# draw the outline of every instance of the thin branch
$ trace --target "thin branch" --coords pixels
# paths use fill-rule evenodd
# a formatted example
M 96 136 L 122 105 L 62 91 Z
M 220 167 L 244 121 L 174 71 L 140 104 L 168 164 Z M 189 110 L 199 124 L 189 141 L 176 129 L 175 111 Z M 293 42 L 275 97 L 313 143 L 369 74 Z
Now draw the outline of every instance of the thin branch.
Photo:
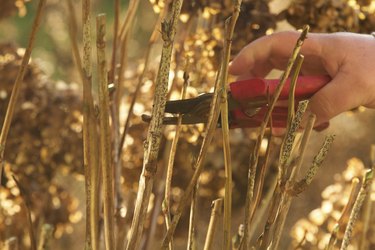
M 250 215 L 250 220 L 251 222 L 254 217 L 255 213 L 262 198 L 262 194 L 265 178 L 266 171 L 268 164 L 270 154 L 271 150 L 272 130 L 270 130 L 270 132 L 267 138 L 267 146 L 265 155 L 265 159 L 264 163 L 260 167 L 259 176 L 256 181 L 255 184 L 254 191 L 255 189 L 254 201 Z M 272 128 L 272 123 L 270 118 L 270 123 L 271 123 L 270 127 Z
M 69 12 L 68 18 L 69 16 L 69 36 L 71 41 L 72 51 L 76 65 L 76 67 L 81 78 L 82 82 L 85 80 L 83 69 L 82 62 L 79 50 L 78 43 L 76 35 L 78 32 L 78 28 L 77 21 L 75 13 L 75 8 L 74 8 L 72 0 L 67 0 L 68 14 Z
M 250 237 L 249 240 L 252 240 L 256 230 L 260 227 L 260 223 L 262 222 L 262 219 L 270 206 L 271 200 L 273 196 L 275 188 L 276 188 L 278 181 L 278 180 L 276 173 L 270 181 L 270 184 L 268 189 L 265 195 L 263 196 L 261 201 L 257 208 L 257 216 L 254 217 L 254 221 L 252 221 L 252 226 L 249 233 Z
M 113 37 L 112 53 L 111 62 L 111 67 L 109 71 L 109 83 L 113 83 L 115 82 L 116 72 L 116 62 L 117 48 L 119 25 L 120 0 L 115 0 L 114 3 L 114 18 Z
M 220 218 L 222 214 L 222 207 L 223 199 L 222 198 L 215 200 L 212 204 L 212 208 L 210 220 L 207 232 L 204 248 L 204 250 L 208 250 L 212 249 L 212 245 L 217 225 L 217 223 Z
M 133 22 L 140 0 L 131 0 L 129 3 L 128 10 L 126 14 L 125 19 L 121 27 L 121 30 L 119 36 L 120 40 L 123 40 L 129 31 L 130 29 L 131 23 Z
M 199 184 L 198 182 L 192 194 L 192 199 L 190 208 L 189 225 L 188 236 L 188 240 L 187 249 L 190 250 L 196 249 L 196 241 L 195 230 L 196 222 L 197 204 L 198 196 L 197 194 L 199 186 Z
M 20 195 L 22 198 L 22 199 L 24 205 L 25 211 L 27 218 L 27 227 L 29 235 L 30 241 L 30 246 L 31 250 L 37 250 L 36 236 L 35 235 L 33 224 L 31 216 L 31 212 L 30 205 L 27 199 L 26 198 L 25 193 L 26 193 L 22 186 L 20 184 L 18 180 L 12 174 L 12 177 L 17 186 L 20 191 Z
M 170 207 L 170 200 L 171 188 L 173 172 L 173 165 L 174 163 L 177 146 L 178 143 L 181 130 L 182 117 L 180 114 L 178 117 L 174 138 L 173 138 L 171 147 L 168 161 L 166 178 L 165 193 L 163 203 L 163 211 L 165 219 L 166 227 L 167 231 L 169 229 L 171 224 Z M 185 70 L 184 75 L 184 82 L 181 94 L 181 100 L 185 99 L 188 85 L 188 81 L 189 77 L 187 73 L 187 70 Z M 171 241 L 170 244 L 169 248 L 173 250 L 173 241 Z
M 228 99 L 227 94 L 228 88 L 227 83 L 228 79 L 228 66 L 230 58 L 233 34 L 236 23 L 239 16 L 242 0 L 237 0 L 235 4 L 231 18 L 226 21 L 225 28 L 225 38 L 224 45 L 223 58 L 221 68 L 222 73 L 220 79 L 220 91 L 222 96 L 220 105 L 221 113 L 221 120 L 223 140 L 224 155 L 225 177 L 225 185 L 224 208 L 224 233 L 223 237 L 224 241 L 223 249 L 229 250 L 231 247 L 231 218 L 232 196 L 232 174 L 231 155 L 229 133 L 229 122 Z
M 264 163 L 259 167 L 260 171 L 258 177 L 255 182 L 254 185 L 255 198 L 251 208 L 250 217 L 250 222 L 248 223 L 252 223 L 255 213 L 262 198 L 262 193 L 265 180 L 266 169 L 267 169 L 269 159 L 271 150 L 272 130 L 273 124 L 272 117 L 271 115 L 269 122 L 269 127 L 271 128 L 267 138 L 267 146 L 266 150 Z M 269 105 L 270 101 L 269 89 L 267 89 L 267 102 Z M 250 234 L 249 240 L 251 240 L 253 234 L 254 233 L 250 231 L 249 236 Z M 239 249 L 241 249 L 243 242 L 243 238 L 242 236 L 240 247 Z M 265 212 L 264 207 L 260 207 L 263 208 L 262 212 Z M 274 187 L 270 189 L 273 191 Z M 260 220 L 258 218 L 258 224 Z
M 43 12 L 44 7 L 46 3 L 46 0 L 40 0 L 36 12 L 35 19 L 34 19 L 30 35 L 26 49 L 24 55 L 22 59 L 21 64 L 16 77 L 10 98 L 5 115 L 5 116 L 0 135 L 0 181 L 2 178 L 3 168 L 5 164 L 4 153 L 6 145 L 7 138 L 13 117 L 15 108 L 17 104 L 17 101 L 20 90 L 21 85 L 24 78 L 25 73 L 30 60 L 31 54 L 34 44 L 35 39 L 41 20 Z

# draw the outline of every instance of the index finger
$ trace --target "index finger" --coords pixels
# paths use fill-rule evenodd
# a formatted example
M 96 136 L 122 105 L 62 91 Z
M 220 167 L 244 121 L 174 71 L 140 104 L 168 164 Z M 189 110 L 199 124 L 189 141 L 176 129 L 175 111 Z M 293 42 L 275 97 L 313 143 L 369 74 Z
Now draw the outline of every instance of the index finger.
M 229 69 L 229 74 L 238 75 L 249 74 L 256 76 L 262 76 L 268 73 L 272 69 L 284 69 L 286 63 L 292 52 L 297 40 L 300 36 L 300 32 L 294 31 L 288 31 L 286 32 L 281 32 L 268 35 L 256 40 L 244 47 L 231 63 Z M 317 36 L 313 34 L 308 34 L 307 38 L 304 43 L 301 49 L 301 53 L 306 57 L 312 56 L 315 57 L 320 57 L 322 48 L 317 41 Z

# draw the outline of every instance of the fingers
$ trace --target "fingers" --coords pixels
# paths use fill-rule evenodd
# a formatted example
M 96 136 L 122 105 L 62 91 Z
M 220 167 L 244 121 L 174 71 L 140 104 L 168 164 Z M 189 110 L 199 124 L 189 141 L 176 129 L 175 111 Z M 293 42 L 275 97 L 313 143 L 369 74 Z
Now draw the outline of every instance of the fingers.
M 241 51 L 234 59 L 230 65 L 229 69 L 229 73 L 236 75 L 251 74 L 249 75 L 263 77 L 272 69 L 284 69 L 287 61 L 292 52 L 296 42 L 300 35 L 300 32 L 291 31 L 286 32 L 282 32 L 263 37 L 249 44 L 244 48 Z M 312 57 L 316 58 L 320 56 L 321 50 L 321 46 L 317 41 L 318 37 L 314 34 L 309 34 L 300 52 L 306 56 L 304 57 Z
M 329 83 L 315 94 L 310 100 L 307 113 L 312 112 L 317 116 L 316 123 L 317 126 L 329 121 L 332 118 L 341 113 L 359 106 L 363 103 L 363 93 L 357 88 L 352 84 L 355 83 L 350 75 L 343 73 L 340 73 Z

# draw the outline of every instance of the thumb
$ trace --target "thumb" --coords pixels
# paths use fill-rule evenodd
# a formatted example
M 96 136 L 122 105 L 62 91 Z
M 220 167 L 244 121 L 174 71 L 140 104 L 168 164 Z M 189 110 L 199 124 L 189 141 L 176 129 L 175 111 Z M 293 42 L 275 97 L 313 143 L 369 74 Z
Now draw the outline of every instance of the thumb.
M 357 107 L 362 104 L 363 96 L 358 88 L 354 88 L 353 84 L 355 83 L 351 76 L 344 73 L 340 72 L 324 87 L 316 93 L 314 95 L 310 100 L 306 115 L 310 112 L 315 114 L 317 118 L 315 124 L 320 125 L 327 122 L 332 118 L 341 113 Z

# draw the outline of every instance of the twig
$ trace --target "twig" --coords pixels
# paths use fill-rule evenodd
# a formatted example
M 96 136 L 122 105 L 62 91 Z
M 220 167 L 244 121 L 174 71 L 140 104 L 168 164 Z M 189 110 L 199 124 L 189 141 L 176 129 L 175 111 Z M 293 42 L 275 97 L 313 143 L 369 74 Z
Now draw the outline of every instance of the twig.
M 119 36 L 120 40 L 123 40 L 125 36 L 126 36 L 130 29 L 131 24 L 135 16 L 140 0 L 131 0 L 129 3 L 128 12 L 127 10 L 126 16 L 124 22 L 121 27 L 121 30 Z
M 301 107 L 299 114 L 300 118 L 295 120 L 296 115 L 295 112 L 295 90 L 297 82 L 298 76 L 300 72 L 304 58 L 304 55 L 299 54 L 296 59 L 295 65 L 295 69 L 291 80 L 288 101 L 288 114 L 287 125 L 286 129 L 287 132 L 283 140 L 281 147 L 281 152 L 279 161 L 279 176 L 285 181 L 284 171 L 286 167 L 287 161 L 290 160 L 290 155 L 291 155 L 297 131 L 299 129 L 301 120 L 304 113 L 307 107 L 308 102 L 302 102 L 299 107 Z
M 106 53 L 105 53 L 106 15 L 104 14 L 99 14 L 96 19 L 97 39 L 96 37 L 97 51 L 98 81 L 99 91 L 98 89 L 99 97 L 99 106 L 100 128 L 100 156 L 102 168 L 103 192 L 104 214 L 104 237 L 106 249 L 114 249 L 114 201 L 113 178 L 113 166 L 111 160 L 111 151 L 109 117 L 109 101 L 108 86 Z
M 368 169 L 363 179 L 362 185 L 357 197 L 350 215 L 348 223 L 345 232 L 343 240 L 341 246 L 340 250 L 345 250 L 348 248 L 351 238 L 353 229 L 361 209 L 363 203 L 368 193 L 371 188 L 372 179 L 374 174 L 372 169 Z
M 162 132 L 161 133 L 165 107 L 171 58 L 174 38 L 176 32 L 176 28 L 183 1 L 181 0 L 174 0 L 172 8 L 172 13 L 170 18 L 162 23 L 162 37 L 164 42 L 162 51 L 161 62 L 156 82 L 155 93 L 152 112 L 152 118 L 150 124 L 146 142 L 143 168 L 139 183 L 139 188 L 130 235 L 130 239 L 127 248 L 128 250 L 138 249 L 142 234 L 146 214 L 155 174 L 157 170 L 157 159 Z
M 290 58 L 285 71 L 281 77 L 280 82 L 275 91 L 273 96 L 272 96 L 270 104 L 264 119 L 261 124 L 255 146 L 253 151 L 251 154 L 250 159 L 248 179 L 248 185 L 246 198 L 245 213 L 245 223 L 244 243 L 243 245 L 246 250 L 248 247 L 250 220 L 251 205 L 253 201 L 254 195 L 255 178 L 256 174 L 256 169 L 258 162 L 260 148 L 268 122 L 270 118 L 272 111 L 275 106 L 276 102 L 279 97 L 282 90 L 291 71 L 305 39 L 306 39 L 309 28 L 309 26 L 305 26 L 300 36 L 297 41 Z
M 212 249 L 213 238 L 214 238 L 217 222 L 221 216 L 222 214 L 222 207 L 223 199 L 221 198 L 214 201 L 213 200 L 212 207 L 211 216 L 207 232 L 204 248 L 204 250 L 208 250 Z
M 123 95 L 123 86 L 125 71 L 127 64 L 127 57 L 128 41 L 130 38 L 130 32 L 124 37 L 120 51 L 120 67 L 118 71 L 118 77 L 113 81 L 114 91 L 110 94 L 111 99 L 110 104 L 112 132 L 113 158 L 114 174 L 115 196 L 115 201 L 116 215 L 118 214 L 122 206 L 123 198 L 121 194 L 121 181 L 122 171 L 121 152 L 122 145 L 121 143 L 119 111 L 120 111 L 120 100 Z M 117 216 L 117 221 L 120 218 Z M 120 223 L 119 221 L 116 222 Z
M 257 216 L 254 217 L 254 221 L 252 222 L 252 226 L 249 233 L 250 237 L 249 240 L 252 240 L 256 230 L 259 228 L 265 213 L 266 213 L 269 206 L 271 202 L 271 198 L 273 197 L 274 191 L 277 185 L 278 179 L 276 173 L 271 180 L 270 183 L 269 187 L 265 195 L 263 196 L 258 208 Z
M 41 234 L 39 238 L 38 249 L 39 250 L 47 250 L 51 249 L 50 245 L 50 241 L 52 237 L 53 230 L 53 226 L 50 224 L 43 224 L 42 227 Z
M 120 40 L 120 67 L 118 73 L 118 80 L 113 79 L 115 84 L 115 91 L 113 94 L 113 108 L 113 112 L 115 120 L 118 127 L 118 114 L 119 110 L 118 109 L 119 105 L 120 97 L 122 93 L 122 85 L 124 76 L 124 72 L 126 68 L 127 49 L 128 45 L 128 41 L 130 36 L 130 32 L 131 28 L 134 24 L 134 18 L 139 4 L 139 0 L 134 0 L 130 2 L 127 10 L 126 15 L 124 26 L 126 26 L 126 31 L 118 37 L 115 38 Z M 124 30 L 121 30 L 121 34 L 122 32 Z M 119 135 L 114 135 L 117 136 Z
M 109 83 L 111 83 L 115 82 L 116 72 L 116 62 L 117 48 L 119 25 L 120 0 L 115 0 L 114 3 L 114 18 L 113 37 L 112 53 L 111 62 L 111 67 L 109 71 Z
M 199 186 L 199 182 L 198 182 L 192 194 L 192 199 L 190 209 L 189 224 L 188 239 L 187 250 L 192 250 L 196 249 L 195 226 L 196 225 L 195 221 L 197 209 L 197 202 L 198 196 L 197 194 Z
M 220 74 L 219 83 L 220 84 L 221 100 L 220 106 L 221 112 L 221 120 L 223 140 L 224 155 L 225 177 L 225 185 L 224 208 L 224 233 L 223 237 L 224 241 L 223 249 L 229 250 L 231 247 L 231 218 L 232 196 L 232 176 L 231 155 L 229 133 L 229 117 L 227 94 L 228 89 L 227 85 L 228 77 L 228 66 L 230 58 L 231 49 L 234 30 L 237 20 L 239 16 L 242 0 L 237 0 L 234 5 L 232 17 L 226 21 L 225 26 L 225 38 L 224 45 L 223 58 L 221 68 L 222 73 Z
M 3 168 L 5 164 L 4 153 L 6 145 L 7 138 L 13 117 L 15 107 L 16 107 L 18 97 L 20 90 L 21 85 L 30 59 L 35 39 L 41 21 L 44 5 L 45 7 L 46 0 L 40 0 L 37 9 L 34 21 L 33 22 L 32 28 L 26 49 L 20 65 L 12 91 L 5 116 L 0 135 L 0 181 L 2 178 Z
M 31 216 L 31 212 L 30 205 L 25 195 L 26 192 L 25 191 L 13 174 L 12 177 L 16 185 L 20 191 L 20 194 L 22 198 L 23 203 L 25 208 L 25 212 L 27 217 L 27 227 L 29 235 L 30 241 L 30 248 L 33 250 L 37 250 L 37 248 L 36 239 Z
M 171 187 L 173 172 L 173 165 L 174 163 L 177 146 L 179 139 L 181 128 L 182 117 L 180 114 L 178 117 L 175 133 L 175 135 L 173 139 L 168 161 L 166 178 L 165 193 L 163 203 L 163 211 L 165 219 L 166 227 L 167 231 L 170 227 L 171 222 L 170 209 L 170 200 Z M 184 82 L 181 94 L 181 100 L 185 99 L 188 85 L 189 74 L 188 76 L 186 69 L 184 75 Z M 173 249 L 173 241 L 171 241 L 170 244 L 169 249 Z
M 84 75 L 81 57 L 80 54 L 76 35 L 78 32 L 78 28 L 77 21 L 75 13 L 75 8 L 74 8 L 72 0 L 67 0 L 68 14 L 69 12 L 68 18 L 69 16 L 69 35 L 71 42 L 72 50 L 77 69 L 82 81 L 83 82 L 85 78 Z
M 273 125 L 272 121 L 272 117 L 271 115 L 269 122 L 269 127 L 271 128 L 267 138 L 267 146 L 266 150 L 264 163 L 260 167 L 260 171 L 258 176 L 255 182 L 254 190 L 255 194 L 255 198 L 251 208 L 250 217 L 250 223 L 253 220 L 256 210 L 257 209 L 261 199 L 265 178 L 266 171 L 268 164 L 270 154 L 271 150 L 272 130 Z M 267 90 L 267 101 L 268 105 L 270 103 L 270 99 L 269 90 Z M 249 239 L 250 241 L 252 237 L 252 233 L 251 232 L 250 235 Z M 242 240 L 240 247 L 241 248 L 243 243 L 244 242 Z M 243 240 L 243 236 L 242 239 Z
M 83 39 L 83 62 L 82 66 L 84 79 L 83 82 L 83 137 L 84 159 L 85 182 L 86 190 L 86 238 L 85 249 L 99 249 L 99 156 L 98 136 L 97 127 L 97 120 L 95 113 L 94 102 L 92 92 L 92 70 L 91 65 L 92 61 L 91 48 L 91 23 L 90 18 L 91 0 L 82 0 L 82 7 Z
M 352 180 L 351 186 L 351 190 L 348 201 L 342 211 L 339 219 L 333 229 L 328 243 L 326 249 L 329 250 L 333 250 L 337 240 L 337 235 L 341 230 L 347 223 L 347 220 L 350 214 L 350 212 L 354 204 L 357 193 L 357 191 L 359 184 L 359 179 L 355 177 Z
M 121 169 L 121 152 L 124 141 L 121 141 L 119 116 L 120 104 L 120 100 L 123 94 L 123 84 L 126 66 L 127 64 L 127 55 L 128 41 L 130 37 L 130 31 L 134 24 L 134 18 L 139 4 L 139 0 L 131 1 L 126 12 L 126 20 L 127 30 L 123 36 L 118 37 L 119 26 L 118 28 L 119 14 L 119 9 L 120 5 L 119 0 L 116 0 L 115 5 L 116 10 L 115 13 L 115 27 L 112 58 L 112 67 L 110 77 L 111 82 L 114 83 L 115 90 L 112 94 L 111 110 L 113 138 L 113 163 L 115 170 L 115 194 L 116 192 L 115 206 L 119 212 L 123 198 L 122 198 L 120 185 Z M 116 68 L 117 39 L 121 43 L 120 50 L 120 66 L 117 79 L 115 74 Z

